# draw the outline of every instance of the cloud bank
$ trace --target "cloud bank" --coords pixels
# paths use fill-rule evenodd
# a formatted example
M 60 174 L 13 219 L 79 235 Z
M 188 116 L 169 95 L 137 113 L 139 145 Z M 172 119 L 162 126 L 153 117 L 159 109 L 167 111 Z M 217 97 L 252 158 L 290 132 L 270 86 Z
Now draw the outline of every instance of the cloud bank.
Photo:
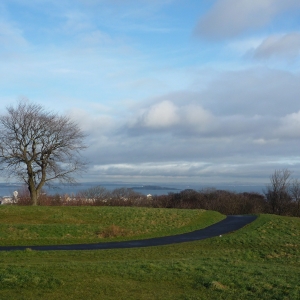
M 219 0 L 214 3 L 212 8 L 205 15 L 201 17 L 195 29 L 195 35 L 211 40 L 215 40 L 233 38 L 242 34 L 254 31 L 271 24 L 274 20 L 276 18 L 288 12 L 292 12 L 296 9 L 299 9 L 300 5 L 299 1 L 295 0 L 282 1 L 280 0 Z
M 299 96 L 300 92 L 300 2 L 296 0 L 243 0 L 187 1 L 179 0 L 152 1 L 62 0 L 37 0 L 24 2 L 20 0 L 3 0 L 0 5 L 0 89 L 1 113 L 5 111 L 5 106 L 24 96 L 54 111 L 68 115 L 77 122 L 88 135 L 87 142 L 89 147 L 85 154 L 90 163 L 88 171 L 80 181 L 104 181 L 213 183 L 224 182 L 265 183 L 274 169 L 289 168 L 297 174 L 300 160 L 299 150 L 300 114 Z

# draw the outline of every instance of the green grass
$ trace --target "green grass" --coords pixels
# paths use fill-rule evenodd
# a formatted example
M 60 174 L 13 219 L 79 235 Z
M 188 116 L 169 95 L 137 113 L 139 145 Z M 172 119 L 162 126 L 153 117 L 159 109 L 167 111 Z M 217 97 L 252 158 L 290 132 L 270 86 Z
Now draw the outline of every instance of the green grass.
M 30 250 L 10 252 L 0 252 L 0 299 L 143 299 L 176 299 L 180 300 L 211 299 L 249 299 L 300 300 L 300 219 L 267 215 L 261 215 L 257 220 L 234 233 L 206 240 L 166 246 L 144 248 L 94 251 L 65 251 L 39 252 Z
M 45 207 L 0 206 L 0 245 L 38 245 L 86 243 L 95 243 L 116 240 L 138 239 L 168 235 L 177 234 L 190 231 L 210 225 L 223 219 L 225 217 L 218 212 L 199 210 L 162 209 L 127 207 Z

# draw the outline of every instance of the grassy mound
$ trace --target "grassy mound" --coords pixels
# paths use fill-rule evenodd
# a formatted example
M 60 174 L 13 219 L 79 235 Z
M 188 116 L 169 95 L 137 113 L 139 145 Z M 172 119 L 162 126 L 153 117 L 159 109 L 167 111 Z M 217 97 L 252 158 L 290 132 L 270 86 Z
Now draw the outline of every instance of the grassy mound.
M 36 245 L 59 244 L 90 243 L 95 243 L 113 240 L 120 240 L 137 239 L 175 234 L 186 232 L 205 227 L 221 220 L 225 217 L 219 213 L 210 211 L 198 210 L 160 209 L 128 207 L 91 207 L 87 206 L 75 207 L 42 207 L 0 206 L 0 245 Z

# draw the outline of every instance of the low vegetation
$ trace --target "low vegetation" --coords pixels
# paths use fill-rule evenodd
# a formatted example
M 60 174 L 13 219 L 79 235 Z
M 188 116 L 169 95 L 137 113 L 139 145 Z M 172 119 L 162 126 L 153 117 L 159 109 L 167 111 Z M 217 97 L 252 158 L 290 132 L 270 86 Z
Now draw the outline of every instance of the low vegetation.
M 39 206 L 112 206 L 166 208 L 187 209 L 195 209 L 214 210 L 226 215 L 233 214 L 257 214 L 276 213 L 289 216 L 300 216 L 300 209 L 299 202 L 293 201 L 292 198 L 284 202 L 284 209 L 273 211 L 274 204 L 269 198 L 262 194 L 251 192 L 236 193 L 231 191 L 219 190 L 212 188 L 198 191 L 190 189 L 184 190 L 177 193 L 170 193 L 166 195 L 154 195 L 151 197 L 147 197 L 128 188 L 121 188 L 110 191 L 100 186 L 97 186 L 87 190 L 82 191 L 75 195 L 52 195 L 42 194 L 39 199 Z M 20 206 L 26 206 L 31 204 L 27 190 L 21 190 L 16 204 Z
M 165 246 L 144 248 L 90 251 L 59 251 L 39 252 L 28 249 L 25 251 L 1 252 L 0 261 L 0 299 L 142 299 L 202 300 L 211 299 L 262 299 L 295 300 L 300 299 L 300 288 L 299 284 L 300 272 L 300 219 L 296 218 L 270 215 L 260 215 L 257 220 L 234 233 L 201 241 Z M 24 216 L 28 223 L 34 224 L 32 219 Z M 48 219 L 46 214 L 40 218 Z M 11 218 L 6 216 L 6 223 Z M 173 210 L 162 210 L 166 212 Z

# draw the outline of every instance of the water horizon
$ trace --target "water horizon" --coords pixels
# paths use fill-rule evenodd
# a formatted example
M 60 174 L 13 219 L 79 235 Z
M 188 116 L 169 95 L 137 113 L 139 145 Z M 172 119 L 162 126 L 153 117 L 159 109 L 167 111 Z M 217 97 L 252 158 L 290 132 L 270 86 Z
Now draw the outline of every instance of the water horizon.
M 75 185 L 61 184 L 57 184 L 52 187 L 45 187 L 44 191 L 52 195 L 57 194 L 76 194 L 81 191 L 97 186 L 101 186 L 105 188 L 109 191 L 120 188 L 130 188 L 139 193 L 146 195 L 150 194 L 153 195 L 165 195 L 169 193 L 174 193 L 179 192 L 186 189 L 192 189 L 198 191 L 205 189 L 210 189 L 212 188 L 220 190 L 225 190 L 238 193 L 247 192 L 253 192 L 262 194 L 266 187 L 266 185 L 250 184 L 248 185 L 242 184 L 193 184 L 163 183 L 147 183 L 143 184 L 139 183 L 125 183 L 117 182 L 119 183 L 109 182 L 87 182 L 83 183 L 79 183 Z M 20 183 L 0 183 L 0 197 L 8 196 L 12 196 L 14 191 L 19 191 L 23 188 L 27 188 L 24 184 Z

